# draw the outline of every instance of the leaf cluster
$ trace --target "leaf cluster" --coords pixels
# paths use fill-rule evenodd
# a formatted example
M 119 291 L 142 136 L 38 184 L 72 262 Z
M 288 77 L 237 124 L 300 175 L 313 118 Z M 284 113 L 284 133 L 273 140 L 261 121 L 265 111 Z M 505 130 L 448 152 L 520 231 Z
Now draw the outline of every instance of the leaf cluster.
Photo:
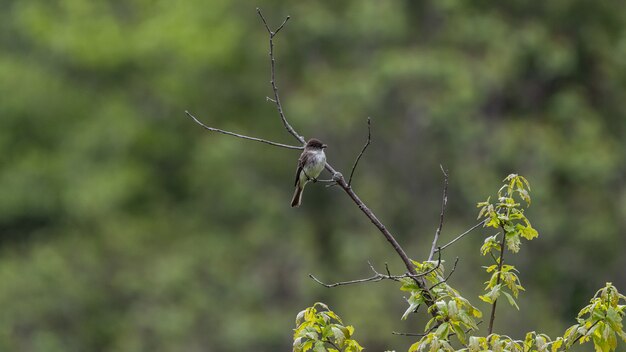
M 597 291 L 589 304 L 580 311 L 577 317 L 578 324 L 576 324 L 567 329 L 563 337 L 565 341 L 565 346 L 568 348 L 578 340 L 581 344 L 589 341 L 593 341 L 596 352 L 605 352 L 617 350 L 617 335 L 626 342 L 626 334 L 623 330 L 623 324 L 622 322 L 624 315 L 626 296 L 622 295 L 618 291 L 611 283 L 607 283 L 605 287 Z
M 511 174 L 503 180 L 504 184 L 499 190 L 497 194 L 497 202 L 492 203 L 490 196 L 486 201 L 476 204 L 480 208 L 478 219 L 485 218 L 485 227 L 491 227 L 504 230 L 505 243 L 508 249 L 516 254 L 519 251 L 521 242 L 520 237 L 530 240 L 538 236 L 538 232 L 533 228 L 530 222 L 524 214 L 524 210 L 521 205 L 522 200 L 529 207 L 531 203 L 530 190 L 530 185 L 525 177 L 515 174 Z M 489 237 L 481 249 L 483 255 L 489 254 L 495 250 L 499 250 L 499 246 L 494 246 L 495 237 Z
M 455 335 L 461 344 L 466 344 L 466 330 L 475 330 L 479 327 L 474 319 L 482 317 L 482 312 L 475 307 L 455 289 L 448 285 L 444 278 L 444 270 L 443 266 L 432 261 L 421 262 L 414 262 L 418 272 L 427 273 L 422 277 L 432 286 L 427 290 L 435 302 L 427 311 L 433 316 L 426 325 L 424 330 L 425 335 L 410 347 L 409 351 L 417 351 L 425 348 L 448 351 L 453 350 L 450 344 L 449 338 Z M 403 320 L 425 302 L 424 291 L 417 286 L 413 280 L 405 278 L 402 283 L 401 290 L 410 292 L 409 307 L 402 316 Z
M 523 340 L 517 340 L 509 336 L 490 333 L 486 336 L 468 336 L 469 332 L 478 330 L 476 319 L 482 317 L 482 313 L 457 291 L 447 283 L 443 262 L 440 257 L 437 261 L 412 262 L 419 276 L 426 285 L 418 285 L 413 277 L 402 277 L 400 290 L 410 292 L 409 306 L 402 316 L 403 320 L 429 301 L 435 302 L 427 308 L 432 317 L 425 326 L 421 338 L 410 346 L 408 352 L 478 352 L 482 351 L 505 352 L 565 352 L 577 342 L 581 344 L 592 341 L 596 352 L 611 352 L 617 350 L 617 336 L 626 341 L 622 322 L 626 308 L 626 298 L 610 283 L 596 292 L 590 303 L 579 312 L 576 324 L 567 329 L 563 335 L 553 339 L 548 335 L 534 331 L 528 332 Z M 488 237 L 480 250 L 483 255 L 490 254 L 496 263 L 484 268 L 492 276 L 486 283 L 486 294 L 479 296 L 481 300 L 493 305 L 490 326 L 494 319 L 495 303 L 502 293 L 512 305 L 519 309 L 515 300 L 524 289 L 520 282 L 517 269 L 512 265 L 504 264 L 502 255 L 506 247 L 513 252 L 519 252 L 520 238 L 531 240 L 539 235 L 524 214 L 521 203 L 530 204 L 530 185 L 524 177 L 512 174 L 504 179 L 504 184 L 498 192 L 498 201 L 490 204 L 490 199 L 477 205 L 481 208 L 479 218 L 485 218 L 485 227 L 492 227 L 502 230 L 501 239 L 496 235 Z M 296 320 L 297 328 L 294 335 L 294 352 L 307 351 L 362 351 L 361 346 L 351 339 L 354 329 L 350 326 L 344 326 L 342 321 L 322 303 L 317 304 L 300 312 Z M 499 258 L 494 257 L 493 252 L 499 252 Z M 460 349 L 453 347 L 460 344 Z
M 489 255 L 494 259 L 495 264 L 485 267 L 487 273 L 491 274 L 490 280 L 485 281 L 487 294 L 479 296 L 480 299 L 494 305 L 500 294 L 504 294 L 510 304 L 520 309 L 515 300 L 518 296 L 520 290 L 524 290 L 517 275 L 517 271 L 513 265 L 505 265 L 502 261 L 502 250 L 508 249 L 514 253 L 520 252 L 521 238 L 531 240 L 538 236 L 538 232 L 534 229 L 524 213 L 522 201 L 529 207 L 531 203 L 529 182 L 522 176 L 515 174 L 510 174 L 503 181 L 504 185 L 498 190 L 497 197 L 498 201 L 492 204 L 490 196 L 486 201 L 477 204 L 480 209 L 478 219 L 484 218 L 485 227 L 491 227 L 502 230 L 502 238 L 498 239 L 498 234 L 486 238 L 481 249 L 481 255 Z M 498 258 L 493 254 L 499 252 Z M 507 288 L 508 292 L 502 289 Z
M 502 265 L 501 270 L 498 270 L 498 265 L 494 264 L 486 268 L 487 273 L 493 273 L 489 281 L 486 282 L 487 286 L 484 288 L 488 292 L 484 295 L 479 296 L 480 299 L 488 303 L 493 304 L 498 298 L 502 294 L 506 297 L 510 304 L 520 310 L 514 298 L 517 298 L 520 290 L 525 290 L 520 283 L 519 277 L 517 276 L 515 267 L 511 265 Z M 503 287 L 508 288 L 510 292 L 504 291 Z M 498 275 L 500 278 L 500 282 L 497 282 Z
M 363 349 L 356 340 L 352 339 L 354 331 L 354 327 L 349 325 L 345 326 L 339 316 L 328 308 L 325 303 L 316 302 L 313 306 L 302 310 L 296 317 L 296 328 L 294 332 L 293 352 L 305 352 L 310 350 L 316 352 L 361 352 Z

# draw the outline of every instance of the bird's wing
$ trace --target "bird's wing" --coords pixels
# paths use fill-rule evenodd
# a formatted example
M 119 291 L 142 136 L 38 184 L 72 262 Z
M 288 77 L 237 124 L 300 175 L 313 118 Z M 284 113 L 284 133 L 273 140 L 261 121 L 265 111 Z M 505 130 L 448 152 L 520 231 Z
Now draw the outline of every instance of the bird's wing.
M 298 165 L 295 177 L 295 182 L 294 186 L 297 186 L 300 176 L 300 174 L 303 170 L 303 166 L 307 163 L 310 153 L 303 152 L 300 157 L 298 161 Z

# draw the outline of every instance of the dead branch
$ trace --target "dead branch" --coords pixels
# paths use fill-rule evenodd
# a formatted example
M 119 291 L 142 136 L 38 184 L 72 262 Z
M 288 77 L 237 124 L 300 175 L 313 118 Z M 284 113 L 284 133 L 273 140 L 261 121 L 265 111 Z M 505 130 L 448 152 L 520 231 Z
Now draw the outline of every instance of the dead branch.
M 444 220 L 444 216 L 447 204 L 448 174 L 444 169 L 442 165 L 440 165 L 441 170 L 444 176 L 444 183 L 440 219 L 438 227 L 436 230 L 435 234 L 429 255 L 427 259 L 431 261 L 437 246 L 437 242 L 441 232 Z
M 423 278 L 420 277 L 409 257 L 391 233 L 385 226 L 357 195 L 346 181 L 341 173 L 337 171 L 327 162 L 325 168 L 332 176 L 333 181 L 345 191 L 350 198 L 381 233 L 392 246 L 407 268 L 407 275 L 415 281 L 419 288 L 423 290 L 423 295 L 428 306 L 432 306 L 434 301 Z M 285 19 L 281 25 L 274 31 L 271 30 L 260 9 L 256 9 L 269 35 L 269 47 L 271 85 L 274 93 L 274 99 L 270 99 L 276 106 L 282 122 L 287 131 L 303 145 L 305 141 L 304 137 L 297 133 L 287 120 L 280 99 L 275 79 L 275 66 L 274 45 L 273 40 L 276 35 L 284 26 L 289 18 Z M 210 131 L 222 133 L 242 138 L 242 136 L 235 133 L 226 131 L 202 125 L 198 120 L 194 118 L 195 121 Z M 294 149 L 301 149 L 301 147 L 296 148 L 292 146 L 281 145 L 278 143 L 261 140 L 260 138 L 251 137 L 246 139 L 254 140 L 272 145 Z
M 288 15 L 281 25 L 273 32 L 268 25 L 266 20 L 259 8 L 256 9 L 256 10 L 264 25 L 269 35 L 269 46 L 270 68 L 270 82 L 274 95 L 274 99 L 272 100 L 275 104 L 284 126 L 291 135 L 292 135 L 300 142 L 304 145 L 305 141 L 304 137 L 298 134 L 295 130 L 289 123 L 285 117 L 284 110 L 281 103 L 275 78 L 275 67 L 274 46 L 273 39 L 284 26 L 290 18 Z
M 198 124 L 209 131 L 216 132 L 237 137 L 239 138 L 251 140 L 268 144 L 274 146 L 290 149 L 296 149 L 301 150 L 305 148 L 301 146 L 295 146 L 274 142 L 267 140 L 259 138 L 247 136 L 231 132 L 216 128 L 210 127 L 200 122 L 197 118 L 187 111 L 184 112 Z
M 368 137 L 366 142 L 361 151 L 357 157 L 352 168 L 348 182 L 348 186 L 351 186 L 351 183 L 353 175 L 358 164 L 365 151 L 370 144 L 371 140 L 371 121 L 370 117 L 367 118 L 368 128 Z M 431 259 L 430 257 L 429 260 Z
M 329 288 L 333 288 L 339 286 L 363 283 L 368 282 L 378 282 L 386 279 L 395 281 L 399 281 L 403 278 L 412 278 L 414 279 L 423 277 L 433 272 L 439 268 L 441 264 L 441 256 L 439 253 L 438 260 L 436 266 L 422 273 L 415 275 L 408 273 L 400 275 L 391 275 L 388 266 L 386 265 L 387 274 L 383 274 L 378 272 L 369 261 L 368 263 L 374 275 L 367 278 L 345 281 L 328 284 L 321 281 L 311 274 L 307 275 L 312 279 L 322 286 Z M 455 260 L 454 268 L 456 268 L 456 263 L 458 260 L 458 256 L 456 261 Z M 452 272 L 455 270 L 453 268 Z

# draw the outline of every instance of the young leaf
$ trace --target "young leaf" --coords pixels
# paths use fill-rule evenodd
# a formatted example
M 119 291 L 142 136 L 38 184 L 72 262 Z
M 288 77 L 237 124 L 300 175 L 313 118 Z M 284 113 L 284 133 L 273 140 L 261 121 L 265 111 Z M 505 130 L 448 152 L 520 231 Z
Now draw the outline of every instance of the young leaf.
M 517 304 L 515 300 L 508 292 L 504 291 L 501 292 L 505 295 L 505 296 L 510 304 L 519 310 L 519 306 Z

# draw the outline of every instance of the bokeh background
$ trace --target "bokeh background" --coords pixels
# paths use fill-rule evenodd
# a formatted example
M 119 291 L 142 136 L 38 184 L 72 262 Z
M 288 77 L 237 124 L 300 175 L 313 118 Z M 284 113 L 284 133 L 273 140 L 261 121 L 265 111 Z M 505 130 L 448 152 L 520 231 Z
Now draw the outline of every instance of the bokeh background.
M 309 185 L 301 209 L 289 208 L 298 153 L 208 132 L 183 115 L 187 109 L 209 125 L 292 144 L 270 102 L 267 34 L 254 10 L 258 5 L 275 27 L 289 14 L 293 18 L 276 39 L 277 78 L 287 116 L 299 132 L 327 142 L 329 161 L 346 175 L 366 137 L 366 117 L 372 116 L 373 138 L 352 185 L 415 259 L 425 260 L 438 221 L 442 187 L 441 163 L 450 172 L 449 205 L 441 241 L 445 243 L 476 222 L 476 203 L 495 193 L 505 175 L 514 172 L 527 176 L 533 188 L 533 206 L 526 212 L 541 235 L 510 260 L 519 267 L 524 287 L 519 312 L 506 305 L 499 306 L 496 331 L 518 337 L 534 329 L 556 336 L 573 323 L 575 314 L 607 280 L 626 292 L 626 147 L 626 3 L 622 1 L 558 0 L 539 2 L 517 1 L 231 1 L 1 0 L 0 19 L 0 351 L 289 351 L 296 312 L 321 299 L 357 328 L 355 337 L 370 351 L 405 350 L 415 339 L 392 335 L 390 331 L 419 332 L 425 313 L 399 320 L 407 305 L 395 282 L 327 289 L 312 282 L 309 272 L 328 282 L 369 276 L 368 259 L 381 270 L 387 261 L 393 272 L 402 273 L 402 264 L 385 240 L 340 189 Z M 478 299 L 485 278 L 479 248 L 488 231 L 477 231 L 444 253 L 448 264 L 458 255 L 461 261 L 450 283 L 486 313 L 489 308 Z

